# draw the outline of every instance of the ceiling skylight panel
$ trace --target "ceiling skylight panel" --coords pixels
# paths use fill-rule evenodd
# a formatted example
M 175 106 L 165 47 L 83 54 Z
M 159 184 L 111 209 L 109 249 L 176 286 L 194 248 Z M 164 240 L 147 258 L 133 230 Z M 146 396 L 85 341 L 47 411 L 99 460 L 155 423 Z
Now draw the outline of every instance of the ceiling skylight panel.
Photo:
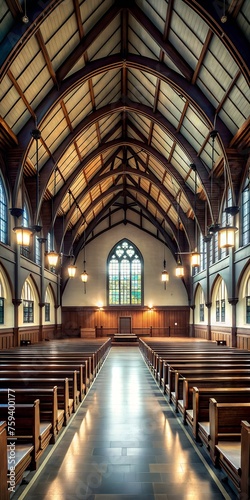
M 91 2 L 82 1 L 80 5 L 81 17 L 83 21 L 84 29 L 85 34 L 87 34 L 103 16 L 113 3 L 112 0 L 91 0 Z
M 70 2 L 65 2 L 62 9 L 60 4 L 54 9 L 53 9 L 40 25 L 40 30 L 42 34 L 45 44 L 53 38 L 59 30 L 63 29 L 67 23 L 68 19 L 73 19 L 70 23 L 73 22 L 74 15 L 73 12 L 73 4 Z M 76 29 L 76 23 L 75 25 L 75 31 Z
M 79 42 L 79 38 L 78 34 L 74 34 L 69 40 L 65 40 L 63 36 L 59 36 L 55 41 L 55 46 L 54 43 L 54 39 L 53 42 L 53 51 L 50 46 L 45 48 L 49 49 L 49 54 L 52 52 L 56 55 L 50 56 L 51 58 L 54 70 L 56 71 L 60 65 L 64 62 L 68 55 L 72 53 Z M 74 67 L 75 72 L 76 71 L 76 67 Z
M 222 120 L 224 123 L 228 128 L 233 135 L 237 133 L 238 129 L 238 128 L 234 121 L 231 117 L 225 110 L 225 105 L 222 110 L 221 108 L 219 115 Z
M 149 162 L 149 169 L 162 183 L 162 180 L 166 170 L 164 166 L 152 158 L 152 156 L 151 155 Z
M 158 188 L 153 184 L 152 183 L 150 190 L 150 196 L 156 200 L 158 199 L 159 195 L 159 188 Z
M 209 49 L 205 58 L 204 63 L 209 69 L 209 66 L 206 61 L 208 57 L 209 61 L 211 61 L 210 68 L 214 68 L 214 71 L 211 71 L 211 74 L 216 74 L 217 78 L 223 87 L 227 88 L 231 80 L 237 72 L 239 68 L 237 64 L 233 58 L 228 50 L 218 36 L 214 35 L 211 40 L 209 45 Z M 210 53 L 214 57 L 211 59 Z M 222 74 L 219 73 L 222 72 Z
M 95 125 L 93 125 L 84 130 L 82 134 L 78 137 L 77 142 L 80 152 L 82 156 L 86 156 L 88 153 L 89 149 L 93 146 L 93 141 L 96 145 L 97 138 L 96 140 L 96 132 Z
M 164 31 L 165 22 L 167 9 L 167 2 L 160 2 L 157 0 L 147 0 L 149 1 L 142 0 L 138 0 L 136 3 L 145 14 L 150 20 L 157 28 L 157 29 L 163 33 Z
M 141 178 L 140 181 L 140 185 L 142 189 L 148 193 L 149 192 L 150 182 L 143 178 Z
M 75 149 L 72 144 L 72 146 L 68 148 L 64 154 L 60 159 L 58 162 L 58 167 L 61 173 L 64 178 L 68 178 L 74 169 L 75 170 L 78 165 L 79 165 L 80 161 Z
M 249 1 L 244 1 L 240 11 L 237 17 L 236 21 L 240 28 L 243 32 L 245 34 L 246 40 L 250 40 L 250 5 Z
M 81 82 L 80 84 L 71 91 L 64 96 L 64 102 L 68 109 L 72 109 L 76 106 L 79 106 L 80 102 L 83 109 L 87 104 L 88 99 L 89 101 L 89 89 L 88 82 L 83 83 Z
M 174 151 L 174 153 L 171 160 L 171 164 L 175 167 L 178 172 L 183 178 L 183 179 L 186 178 L 187 172 L 188 174 L 189 167 L 183 160 L 181 156 Z
M 110 115 L 99 121 L 99 127 L 102 139 L 114 128 L 116 128 L 116 125 L 119 124 L 120 120 L 120 118 L 119 114 L 112 114 L 114 115 Z
M 82 176 L 82 172 L 79 174 L 78 174 L 74 181 L 71 185 L 71 188 L 70 188 L 75 194 L 76 199 L 84 190 L 86 188 L 87 184 L 83 175 Z
M 0 43 L 5 37 L 6 34 L 11 31 L 13 24 L 13 17 L 9 9 L 8 10 L 8 5 L 7 5 L 5 0 L 2 0 L 1 3 L 1 17 L 2 23 L 1 21 L 0 39 Z
M 225 92 L 225 91 L 215 80 L 210 72 L 205 66 L 202 66 L 199 73 L 199 77 L 196 82 L 197 84 L 205 95 L 213 105 L 216 109 L 221 100 L 223 99 Z
M 138 130 L 138 135 L 133 128 L 128 125 L 128 135 L 131 137 L 135 137 L 140 139 L 141 141 L 141 134 L 142 134 L 146 137 L 148 134 L 148 129 L 149 131 L 148 125 L 143 119 L 139 119 L 141 118 L 140 115 L 137 115 L 135 120 L 132 118 L 134 118 L 131 113 L 129 116 L 130 120 L 134 125 L 137 130 Z
M 231 116 L 239 128 L 240 128 L 244 121 L 249 118 L 250 110 L 250 89 L 247 84 L 240 88 L 242 80 L 245 85 L 246 81 L 242 76 L 240 83 L 240 79 L 238 79 L 237 84 L 233 88 L 230 93 L 227 100 L 225 102 L 223 109 L 229 113 L 229 106 L 233 106 L 235 108 L 235 112 Z
M 128 41 L 129 53 L 132 46 L 136 49 L 137 53 L 143 56 L 152 58 L 159 59 L 160 52 L 160 48 L 157 44 L 138 22 L 130 14 L 129 19 L 128 37 Z
M 133 70 L 128 72 L 128 94 L 131 99 L 137 102 L 142 102 L 147 105 L 151 107 L 154 105 L 154 88 L 152 84 L 147 81 L 143 79 L 141 73 L 135 70 Z
M 184 0 L 175 0 L 174 5 L 174 10 L 178 16 L 182 21 L 189 28 L 190 32 L 195 33 L 196 37 L 204 44 L 206 37 L 209 30 L 209 26 L 207 24 L 198 13 L 196 13 L 194 9 L 189 7 L 190 6 L 182 1 Z
M 157 124 L 154 124 L 153 131 L 153 136 L 154 136 L 158 137 L 158 141 L 162 143 L 166 149 L 166 151 L 170 152 L 173 142 L 172 136 L 168 135 L 168 130 L 164 128 Z
M 117 101 L 120 96 L 120 80 L 117 78 L 112 78 L 112 71 L 110 75 L 109 73 L 107 80 L 106 78 L 103 83 L 103 87 L 96 87 L 94 88 L 95 94 L 95 102 L 97 109 L 106 105 L 112 102 Z
M 158 134 L 154 134 L 151 142 L 151 146 L 155 148 L 162 156 L 164 159 L 168 157 L 170 152 L 170 148 L 168 147 L 167 149 L 166 144 L 167 144 L 162 137 Z
M 100 156 L 99 156 L 95 158 L 85 166 L 84 171 L 84 176 L 86 176 L 88 183 L 93 178 L 96 173 L 100 170 L 101 166 L 100 160 Z
M 116 53 L 120 52 L 120 46 L 121 34 L 120 27 L 119 16 L 112 21 L 108 27 L 100 33 L 100 34 L 92 43 L 88 48 L 88 52 L 89 60 L 93 60 L 102 58 L 112 54 L 115 50 Z

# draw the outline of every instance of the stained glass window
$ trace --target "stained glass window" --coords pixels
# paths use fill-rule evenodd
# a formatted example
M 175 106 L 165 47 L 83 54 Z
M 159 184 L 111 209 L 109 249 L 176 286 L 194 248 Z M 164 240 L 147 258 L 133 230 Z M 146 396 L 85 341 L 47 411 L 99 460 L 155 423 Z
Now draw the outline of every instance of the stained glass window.
M 141 305 L 142 301 L 142 257 L 139 251 L 132 243 L 127 240 L 121 240 L 112 250 L 109 255 L 108 262 L 108 285 L 109 305 Z

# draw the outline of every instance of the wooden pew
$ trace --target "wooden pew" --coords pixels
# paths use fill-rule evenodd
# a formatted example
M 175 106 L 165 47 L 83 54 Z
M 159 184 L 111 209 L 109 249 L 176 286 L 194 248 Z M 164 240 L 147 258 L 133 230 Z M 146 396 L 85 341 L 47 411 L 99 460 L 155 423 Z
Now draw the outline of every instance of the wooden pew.
M 16 439 L 18 444 L 25 443 L 30 441 L 34 447 L 33 451 L 34 451 L 33 459 L 32 463 L 35 469 L 37 468 L 39 459 L 42 454 L 50 442 L 52 435 L 51 431 L 52 427 L 51 422 L 40 422 L 40 402 L 38 398 L 30 404 L 15 404 L 14 422 L 15 422 L 13 427 L 14 431 L 14 436 L 7 436 L 8 444 L 12 441 Z M 9 416 L 9 404 L 3 403 L 5 404 L 0 404 L 0 415 L 8 421 Z M 8 422 L 8 431 L 11 426 L 12 425 Z
M 186 404 L 186 400 L 184 404 L 184 400 L 183 379 L 189 379 L 201 377 L 203 379 L 210 379 L 222 377 L 230 377 L 234 378 L 236 377 L 241 378 L 250 376 L 250 371 L 247 369 L 238 368 L 240 369 L 225 369 L 220 367 L 211 369 L 202 369 L 194 367 L 190 370 L 182 370 L 181 373 L 176 371 L 170 372 L 170 380 L 169 386 L 166 386 L 166 392 L 169 396 L 170 401 L 175 405 L 175 411 L 180 411 L 182 414 L 187 409 Z
M 221 376 L 219 373 L 218 376 L 205 378 L 201 376 L 194 377 L 188 378 L 187 377 L 182 379 L 182 398 L 184 399 L 178 401 L 178 409 L 183 416 L 183 422 L 186 423 L 186 413 L 188 409 L 192 409 L 193 401 L 193 387 L 204 388 L 214 388 L 218 387 L 229 388 L 238 388 L 236 387 L 250 388 L 250 377 L 244 377 Z
M 250 402 L 250 387 L 226 387 L 206 387 L 208 388 L 200 387 L 193 387 L 191 392 L 192 400 L 192 406 L 186 410 L 186 421 L 188 425 L 192 428 L 192 432 L 195 439 L 198 440 L 198 423 L 207 422 L 209 421 L 209 402 L 210 398 L 214 398 L 218 402 L 222 402 L 226 403 L 233 402 Z
M 220 443 L 227 442 L 231 443 L 235 441 L 240 441 L 241 429 L 241 421 L 250 417 L 250 403 L 218 403 L 214 398 L 210 398 L 209 405 L 209 417 L 210 435 L 209 444 L 210 456 L 214 464 L 217 463 L 218 455 L 216 448 Z
M 63 365 L 65 364 L 52 364 L 47 361 L 46 366 L 42 365 L 33 365 L 28 363 L 24 364 L 20 362 L 14 363 L 10 362 L 5 364 L 0 364 L 0 375 L 6 371 L 10 371 L 12 372 L 19 373 L 23 376 L 27 377 L 33 373 L 39 373 L 38 377 L 42 372 L 46 376 L 53 376 L 54 372 L 59 374 L 59 376 L 68 377 L 69 383 L 70 397 L 74 399 L 74 412 L 80 401 L 82 401 L 85 393 L 86 386 L 84 382 L 83 371 L 83 366 L 81 365 L 76 366 L 75 363 L 71 366 L 71 364 Z
M 39 380 L 37 379 L 57 380 L 63 380 L 67 379 L 69 394 L 67 411 L 69 418 L 72 413 L 76 411 L 77 406 L 79 402 L 79 393 L 77 389 L 77 371 L 68 370 L 70 371 L 64 370 L 59 371 L 55 370 L 24 370 L 18 369 L 14 370 L 10 369 L 8 370 L 0 370 L 0 389 L 1 387 L 1 379 L 3 378 L 11 380 L 11 379 L 19 377 L 21 379 L 25 379 L 27 387 L 29 387 L 32 380 L 34 379 Z M 50 387 L 54 387 L 54 385 L 59 385 L 56 383 L 50 383 Z
M 3 356 L 0 351 L 0 367 L 6 365 L 13 364 L 11 365 L 20 364 L 28 364 L 37 369 L 45 367 L 47 370 L 49 365 L 56 365 L 71 366 L 73 370 L 78 370 L 82 371 L 81 377 L 83 389 L 82 393 L 86 394 L 91 382 L 93 382 L 94 378 L 93 371 L 93 361 L 91 357 L 86 358 L 85 361 L 81 356 L 77 356 L 71 357 L 71 356 L 47 355 L 42 355 L 36 352 L 32 352 L 32 353 L 24 355 L 18 354 Z
M 7 482 L 7 440 L 6 425 L 7 427 L 6 421 L 0 421 L 0 465 L 1 463 L 0 470 L 0 499 L 3 500 L 9 500 L 9 494 Z
M 8 424 L 8 433 L 7 437 L 8 453 L 8 465 L 10 465 L 12 458 L 15 462 L 15 480 L 17 485 L 20 481 L 26 468 L 30 465 L 32 470 L 37 470 L 39 460 L 46 447 L 47 446 L 51 437 L 50 429 L 52 424 L 48 424 L 46 431 L 40 427 L 40 407 L 38 398 L 33 404 L 15 404 L 15 424 L 13 427 L 9 421 Z M 6 421 L 8 421 L 9 413 L 9 404 L 0 404 L 0 416 Z M 26 460 L 22 459 L 26 450 Z
M 50 389 L 57 385 L 58 409 L 63 410 L 64 420 L 63 425 L 67 425 L 70 416 L 69 389 L 68 379 L 58 378 L 54 377 L 53 379 L 45 378 L 23 378 L 19 377 L 7 378 L 0 377 L 0 388 L 11 389 L 16 390 L 21 388 L 26 389 L 30 388 L 39 391 L 41 388 L 46 389 Z
M 159 384 L 164 389 L 169 382 L 170 378 L 169 373 L 175 371 L 182 372 L 182 370 L 194 369 L 210 369 L 215 367 L 215 365 L 219 365 L 221 369 L 222 368 L 227 369 L 232 368 L 236 369 L 240 368 L 249 369 L 250 373 L 250 353 L 248 357 L 240 358 L 236 356 L 232 356 L 226 355 L 222 357 L 217 357 L 211 356 L 210 359 L 205 356 L 201 356 L 197 357 L 196 355 L 186 358 L 182 360 L 177 360 L 175 359 L 170 362 L 164 361 L 162 365 L 162 371 L 158 374 L 158 378 Z
M 14 400 L 16 404 L 23 404 L 21 403 L 32 404 L 38 398 L 40 402 L 40 419 L 41 425 L 46 425 L 47 422 L 51 423 L 51 432 L 52 434 L 51 443 L 55 443 L 57 436 L 63 425 L 64 419 L 64 411 L 58 409 L 57 386 L 52 387 L 54 388 L 37 388 L 33 389 L 29 388 L 21 388 L 13 390 L 13 394 Z M 0 388 L 0 404 L 6 404 L 8 401 L 9 393 L 9 389 L 4 389 Z

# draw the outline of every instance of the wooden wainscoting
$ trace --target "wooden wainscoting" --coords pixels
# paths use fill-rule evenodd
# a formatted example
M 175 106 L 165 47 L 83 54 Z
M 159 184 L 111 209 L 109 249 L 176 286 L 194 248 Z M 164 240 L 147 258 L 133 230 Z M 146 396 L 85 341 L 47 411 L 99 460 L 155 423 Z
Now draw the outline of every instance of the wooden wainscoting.
M 131 318 L 132 333 L 137 335 L 168 336 L 189 336 L 189 307 L 182 306 L 168 307 L 154 307 L 150 309 L 147 307 L 122 307 L 115 306 L 111 307 L 104 307 L 99 309 L 96 307 L 62 307 L 62 324 L 66 335 L 70 335 L 70 331 L 78 333 L 79 337 L 81 328 L 95 328 L 98 336 L 110 336 L 119 331 L 119 317 L 126 317 Z
M 0 350 L 7 349 L 14 347 L 14 334 L 12 329 L 8 330 L 0 331 Z

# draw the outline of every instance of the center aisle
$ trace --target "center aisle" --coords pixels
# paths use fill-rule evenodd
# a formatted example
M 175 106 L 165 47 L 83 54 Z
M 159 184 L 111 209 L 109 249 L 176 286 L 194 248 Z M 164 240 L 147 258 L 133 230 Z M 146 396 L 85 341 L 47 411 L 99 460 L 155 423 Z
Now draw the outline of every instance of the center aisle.
M 158 500 L 176 500 L 193 499 L 198 500 L 237 499 L 236 495 L 227 493 L 214 474 L 214 470 L 207 465 L 198 446 L 194 443 L 168 404 L 158 388 L 141 355 L 138 347 L 117 346 L 112 348 L 98 376 L 81 406 L 67 428 L 61 440 L 54 446 L 54 450 L 46 464 L 42 466 L 36 481 L 32 480 L 20 498 L 31 500 L 121 500 L 125 499 Z

